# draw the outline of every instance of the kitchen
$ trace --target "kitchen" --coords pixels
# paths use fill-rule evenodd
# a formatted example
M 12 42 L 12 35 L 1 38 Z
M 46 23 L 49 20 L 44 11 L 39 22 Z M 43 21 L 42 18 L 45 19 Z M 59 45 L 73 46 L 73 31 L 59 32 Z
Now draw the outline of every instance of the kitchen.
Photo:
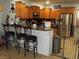
M 51 20 L 51 19 L 56 19 L 57 20 L 60 19 L 60 15 L 62 13 L 63 14 L 63 13 L 67 13 L 67 14 L 70 13 L 73 14 L 73 26 L 74 26 L 74 30 L 76 30 L 75 26 L 76 26 L 76 22 L 77 20 L 76 19 L 78 18 L 74 16 L 77 16 L 78 3 L 71 3 L 71 4 L 70 3 L 61 3 L 61 4 L 56 4 L 54 3 L 54 4 L 48 4 L 48 5 L 44 3 L 41 4 L 39 3 L 37 4 L 33 2 L 33 3 L 29 2 L 27 3 L 27 1 L 25 2 L 25 1 L 16 1 L 15 8 L 16 9 L 16 17 L 22 18 L 24 21 L 25 19 L 33 18 L 33 13 L 35 12 L 36 13 L 39 14 L 39 16 L 41 19 L 44 19 L 44 20 L 46 19 L 47 21 L 48 19 Z M 5 17 L 2 16 L 2 19 L 4 19 L 3 21 L 5 21 L 5 18 L 6 16 L 9 12 L 10 11 L 10 7 L 11 5 L 10 5 L 11 3 L 15 3 L 15 1 L 8 1 L 6 3 L 4 1 L 1 1 L 4 5 L 7 6 L 7 7 L 6 6 L 4 10 L 1 11 L 3 16 L 4 15 Z M 54 7 L 57 8 L 58 7 L 58 9 L 54 9 Z M 56 29 L 57 31 L 56 31 L 57 32 L 58 30 Z M 62 9 L 60 10 L 60 8 Z M 72 21 L 70 21 L 71 23 Z M 11 2 L 11 3 L 8 2 Z M 64 17 L 64 16 L 61 16 Z M 39 7 L 39 6 L 41 6 Z M 29 9 L 31 9 L 29 10 Z M 26 10 L 28 10 L 26 11 Z M 19 7 L 18 7 L 19 6 Z M 59 7 L 58 6 L 59 6 Z M 5 13 L 5 14 L 4 14 Z M 67 16 L 68 17 L 68 16 Z M 72 17 L 72 16 L 71 16 Z M 1 22 L 2 23 L 2 22 Z M 1 25 L 2 26 L 2 25 Z M 68 25 L 69 26 L 69 25 Z M 1 31 L 2 32 L 2 31 Z M 60 32 L 60 31 L 59 31 Z M 66 31 L 65 31 L 66 32 Z M 73 32 L 73 31 L 72 31 Z M 76 33 L 76 32 L 75 32 Z M 68 33 L 67 33 L 68 34 Z M 73 35 L 72 35 L 73 36 Z M 76 38 L 77 38 L 77 37 Z

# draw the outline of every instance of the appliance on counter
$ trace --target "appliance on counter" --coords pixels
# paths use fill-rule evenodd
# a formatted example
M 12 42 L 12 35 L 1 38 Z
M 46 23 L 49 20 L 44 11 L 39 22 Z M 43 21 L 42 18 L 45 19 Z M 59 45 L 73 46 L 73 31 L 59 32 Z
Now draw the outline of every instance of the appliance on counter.
M 40 21 L 39 16 L 40 18 L 39 14 L 40 16 L 39 12 L 33 12 L 33 20 L 35 20 L 37 24 L 37 26 L 40 26 Z
M 33 19 L 38 22 L 39 20 L 39 12 L 33 12 Z
M 61 36 L 70 37 L 72 37 L 74 32 L 73 19 L 73 14 L 71 13 L 67 14 L 69 13 L 62 13 L 60 18 L 63 19 L 61 23 L 60 21 L 60 28 L 61 26 L 60 30 L 62 30 L 60 32 Z

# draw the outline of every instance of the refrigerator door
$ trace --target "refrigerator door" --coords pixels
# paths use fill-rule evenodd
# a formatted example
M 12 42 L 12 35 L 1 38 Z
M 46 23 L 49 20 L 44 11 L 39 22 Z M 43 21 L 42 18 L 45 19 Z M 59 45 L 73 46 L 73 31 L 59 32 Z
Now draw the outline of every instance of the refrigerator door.
M 62 28 L 61 35 L 63 36 L 70 37 L 71 31 L 72 29 L 71 28 L 73 21 L 73 15 L 71 14 L 61 14 L 61 19 L 63 19 L 62 24 Z

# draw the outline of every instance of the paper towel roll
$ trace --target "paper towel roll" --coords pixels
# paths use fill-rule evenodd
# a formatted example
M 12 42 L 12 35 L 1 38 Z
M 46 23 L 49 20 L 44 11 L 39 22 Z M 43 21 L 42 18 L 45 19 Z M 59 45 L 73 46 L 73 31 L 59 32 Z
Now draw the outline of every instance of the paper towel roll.
M 48 21 L 43 22 L 45 23 L 45 27 L 51 27 L 51 23 L 52 22 Z

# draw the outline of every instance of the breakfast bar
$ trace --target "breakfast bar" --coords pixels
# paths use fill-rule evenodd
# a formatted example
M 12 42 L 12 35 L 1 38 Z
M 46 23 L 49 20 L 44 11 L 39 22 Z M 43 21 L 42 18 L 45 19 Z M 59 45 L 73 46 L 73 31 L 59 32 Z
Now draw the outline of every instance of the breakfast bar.
M 48 56 L 52 53 L 52 48 L 53 36 L 53 29 L 51 28 L 33 28 L 32 30 L 32 34 L 37 36 L 38 45 L 37 46 L 37 51 L 38 53 L 43 55 Z

